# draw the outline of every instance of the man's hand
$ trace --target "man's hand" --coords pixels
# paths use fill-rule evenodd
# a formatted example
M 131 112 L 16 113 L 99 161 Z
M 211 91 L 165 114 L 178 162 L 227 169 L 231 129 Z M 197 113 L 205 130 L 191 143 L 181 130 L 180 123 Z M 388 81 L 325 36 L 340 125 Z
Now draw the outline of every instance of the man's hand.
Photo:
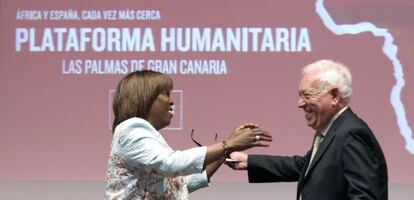
M 230 158 L 234 161 L 226 161 L 225 164 L 229 166 L 231 168 L 235 170 L 247 170 L 247 162 L 248 154 L 241 152 L 234 152 L 230 154 Z

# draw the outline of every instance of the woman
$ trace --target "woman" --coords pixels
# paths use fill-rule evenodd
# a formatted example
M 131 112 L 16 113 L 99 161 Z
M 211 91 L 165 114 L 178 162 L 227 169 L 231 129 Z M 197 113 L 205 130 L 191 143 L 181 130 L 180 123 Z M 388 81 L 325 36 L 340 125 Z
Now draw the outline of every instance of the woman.
M 224 157 L 228 156 L 231 152 L 244 150 L 254 146 L 267 146 L 271 139 L 270 135 L 251 123 L 236 128 L 228 139 L 216 144 L 206 147 L 199 147 L 181 151 L 173 151 L 158 131 L 169 125 L 172 117 L 172 102 L 169 95 L 173 87 L 172 81 L 168 76 L 158 72 L 150 71 L 138 71 L 129 74 L 120 81 L 115 92 L 113 103 L 113 109 L 115 118 L 113 124 L 113 138 L 108 166 L 107 179 L 105 193 L 106 199 L 188 199 L 188 193 L 197 189 L 208 185 L 208 179 L 221 164 Z

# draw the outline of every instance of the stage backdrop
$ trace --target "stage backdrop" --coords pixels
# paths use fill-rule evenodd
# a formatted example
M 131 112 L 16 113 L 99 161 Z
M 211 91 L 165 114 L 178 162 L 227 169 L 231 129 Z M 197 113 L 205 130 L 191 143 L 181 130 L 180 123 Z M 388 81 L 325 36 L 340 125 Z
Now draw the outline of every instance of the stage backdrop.
M 254 122 L 274 135 L 271 147 L 251 149 L 249 153 L 293 155 L 303 155 L 311 147 L 313 132 L 306 124 L 303 111 L 297 108 L 300 69 L 311 62 L 324 58 L 340 61 L 348 65 L 353 72 L 354 92 L 351 102 L 352 109 L 370 125 L 383 148 L 388 163 L 390 182 L 414 183 L 414 142 L 412 134 L 414 123 L 414 38 L 414 2 L 410 0 L 380 0 L 278 1 L 270 0 L 252 1 L 244 0 L 176 1 L 112 0 L 32 1 L 1 0 L 0 9 L 0 92 L 1 96 L 0 113 L 1 130 L 0 137 L 0 180 L 105 180 L 106 168 L 112 134 L 110 129 L 112 121 L 111 100 L 117 82 L 129 72 L 146 69 L 156 70 L 170 75 L 174 82 L 173 100 L 176 106 L 173 123 L 161 132 L 173 149 L 185 149 L 196 146 L 189 137 L 192 129 L 196 140 L 205 145 L 214 143 L 216 132 L 218 141 L 226 138 L 234 128 L 245 122 Z M 212 181 L 247 181 L 246 172 L 234 172 L 223 166 Z

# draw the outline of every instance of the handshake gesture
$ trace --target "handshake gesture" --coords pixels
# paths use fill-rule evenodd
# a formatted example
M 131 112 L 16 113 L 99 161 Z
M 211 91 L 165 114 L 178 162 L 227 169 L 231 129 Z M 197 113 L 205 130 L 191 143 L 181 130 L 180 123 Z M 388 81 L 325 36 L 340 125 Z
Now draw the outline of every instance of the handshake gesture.
M 267 132 L 261 129 L 258 125 L 252 123 L 248 123 L 242 125 L 234 130 L 230 137 L 226 141 L 228 146 L 228 150 L 230 154 L 226 159 L 225 164 L 232 168 L 236 170 L 243 170 L 247 169 L 247 154 L 237 151 L 243 151 L 250 148 L 255 147 L 268 147 L 272 140 L 272 136 Z

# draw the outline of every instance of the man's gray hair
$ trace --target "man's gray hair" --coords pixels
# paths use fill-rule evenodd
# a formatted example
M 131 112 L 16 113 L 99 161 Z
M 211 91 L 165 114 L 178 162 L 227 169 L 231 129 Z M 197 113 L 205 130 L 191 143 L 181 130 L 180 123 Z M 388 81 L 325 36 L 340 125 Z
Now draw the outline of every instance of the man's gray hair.
M 329 90 L 335 87 L 339 90 L 341 97 L 348 103 L 352 94 L 352 75 L 348 67 L 344 64 L 336 61 L 324 59 L 325 60 L 319 60 L 306 66 L 302 70 L 302 75 L 310 73 L 316 73 L 316 77 L 322 82 L 322 90 L 325 91 Z

